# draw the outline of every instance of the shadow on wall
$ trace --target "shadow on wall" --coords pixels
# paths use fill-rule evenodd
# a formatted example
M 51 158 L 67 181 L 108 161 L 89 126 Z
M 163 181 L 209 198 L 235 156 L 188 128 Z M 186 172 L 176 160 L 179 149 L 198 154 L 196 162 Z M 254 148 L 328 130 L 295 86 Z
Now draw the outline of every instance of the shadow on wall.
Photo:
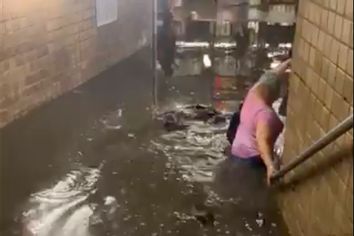
M 290 174 L 286 181 L 279 183 L 278 190 L 285 192 L 290 190 L 295 191 L 298 186 L 303 185 L 317 177 L 321 176 L 328 171 L 333 168 L 335 168 L 341 164 L 345 161 L 348 161 L 348 159 L 352 159 L 353 155 L 353 143 L 351 143 L 339 150 L 334 149 L 331 153 L 322 157 L 322 160 L 319 156 L 313 157 L 316 164 L 312 164 L 309 160 L 301 170 L 301 166 L 297 168 L 295 174 Z

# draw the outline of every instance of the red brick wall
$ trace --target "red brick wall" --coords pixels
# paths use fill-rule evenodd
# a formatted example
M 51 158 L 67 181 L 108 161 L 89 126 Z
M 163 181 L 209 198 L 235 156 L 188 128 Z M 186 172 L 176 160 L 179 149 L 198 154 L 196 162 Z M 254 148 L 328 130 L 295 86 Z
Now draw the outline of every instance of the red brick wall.
M 0 127 L 41 104 L 54 98 L 65 92 L 74 88 L 136 51 L 143 46 L 144 41 L 149 43 L 151 38 L 153 5 L 151 0 L 118 0 L 118 21 L 105 26 L 97 28 L 96 23 L 96 11 L 95 0 L 0 0 Z
M 348 116 L 353 113 L 353 0 L 300 0 L 298 22 L 296 35 L 293 66 L 294 72 L 290 82 L 289 114 L 287 125 L 285 152 L 285 164 L 290 161 L 303 150 Z M 353 161 L 352 157 L 353 133 L 349 132 L 341 138 L 319 153 L 311 160 L 291 173 L 286 179 L 293 186 L 284 188 L 280 197 L 282 210 L 291 232 L 295 236 L 334 235 L 339 236 L 352 235 L 353 227 Z

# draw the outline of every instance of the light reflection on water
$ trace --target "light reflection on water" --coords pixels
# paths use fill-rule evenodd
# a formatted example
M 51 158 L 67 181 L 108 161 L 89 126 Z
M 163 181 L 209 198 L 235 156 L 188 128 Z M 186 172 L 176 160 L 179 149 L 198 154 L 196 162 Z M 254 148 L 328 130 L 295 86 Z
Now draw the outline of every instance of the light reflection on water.
M 163 152 L 169 159 L 169 161 L 178 167 L 184 179 L 184 180 L 192 182 L 213 182 L 213 172 L 218 164 L 226 158 L 224 151 L 228 144 L 225 135 L 228 125 L 228 120 L 226 119 L 216 124 L 212 122 L 208 122 L 196 120 L 186 119 L 181 121 L 187 128 L 163 134 L 155 140 L 151 142 L 151 150 Z M 187 109 L 181 109 L 181 113 L 185 115 L 191 116 L 191 111 Z
M 28 205 L 28 209 L 23 213 L 24 235 L 35 236 L 90 236 L 90 220 L 95 212 L 95 205 L 90 202 L 89 197 L 96 193 L 97 189 L 96 185 L 101 175 L 103 164 L 97 169 L 80 166 L 74 169 L 52 187 L 31 195 Z

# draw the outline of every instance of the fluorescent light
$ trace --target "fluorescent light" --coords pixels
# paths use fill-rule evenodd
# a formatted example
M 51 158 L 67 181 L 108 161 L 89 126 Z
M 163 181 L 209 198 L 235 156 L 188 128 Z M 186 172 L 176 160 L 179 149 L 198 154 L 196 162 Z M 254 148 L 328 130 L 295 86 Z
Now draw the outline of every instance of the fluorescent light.
M 279 47 L 288 48 L 292 48 L 292 43 L 281 43 L 280 42 Z
M 219 48 L 229 48 L 236 47 L 237 45 L 237 43 L 235 42 L 218 42 L 220 43 L 216 43 L 215 42 L 214 47 Z
M 207 48 L 211 45 L 207 42 L 193 42 L 177 41 L 176 44 L 176 46 L 183 48 L 199 48 L 197 47 L 203 48 Z M 235 42 L 218 42 L 214 44 L 214 47 L 219 48 L 232 48 L 237 46 L 237 43 Z
M 292 24 L 284 22 L 279 24 L 282 26 L 291 26 Z
M 207 42 L 191 42 L 177 41 L 176 44 L 176 46 L 184 48 L 189 47 L 209 47 L 209 43 Z

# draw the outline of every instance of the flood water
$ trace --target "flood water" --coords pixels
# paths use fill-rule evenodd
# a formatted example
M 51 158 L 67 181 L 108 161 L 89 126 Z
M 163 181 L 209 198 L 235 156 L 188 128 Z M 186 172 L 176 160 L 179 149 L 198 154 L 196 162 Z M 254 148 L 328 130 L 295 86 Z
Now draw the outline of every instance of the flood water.
M 242 236 L 273 235 L 284 236 L 288 234 L 275 200 L 273 191 L 266 187 L 263 171 L 243 167 L 228 158 L 226 134 L 230 114 L 235 111 L 250 87 L 255 83 L 262 71 L 269 68 L 272 61 L 261 59 L 262 65 L 256 63 L 264 55 L 251 47 L 240 62 L 223 49 L 215 53 L 215 63 L 212 69 L 204 68 L 203 57 L 210 51 L 196 47 L 189 48 L 178 47 L 173 75 L 166 77 L 159 69 L 158 78 L 155 82 L 157 90 L 153 88 L 154 71 L 152 67 L 150 49 L 143 50 L 79 88 L 34 111 L 0 131 L 0 185 L 1 189 L 0 208 L 0 235 L 13 236 L 164 236 L 169 235 L 184 236 L 222 236 L 227 235 Z M 273 47 L 267 53 L 282 50 Z M 172 126 L 165 126 L 170 122 Z
M 267 190 L 261 187 L 247 190 L 254 180 L 248 179 L 237 180 L 237 167 L 228 162 L 224 150 L 227 145 L 225 135 L 227 124 L 224 119 L 207 122 L 192 118 L 181 120 L 182 126 L 168 132 L 163 125 L 164 121 L 159 114 L 170 111 L 190 115 L 195 111 L 184 107 L 190 104 L 212 104 L 213 78 L 208 74 L 196 77 L 169 78 L 160 85 L 159 109 L 152 107 L 151 90 L 146 92 L 146 86 L 151 78 L 147 75 L 152 72 L 142 59 L 145 55 L 138 54 L 90 83 L 32 113 L 2 130 L 1 195 L 1 235 L 76 236 L 129 235 L 287 235 L 275 204 L 269 198 Z M 123 86 L 114 79 L 116 74 L 123 74 L 132 81 Z M 124 90 L 135 91 L 134 96 Z M 134 69 L 138 66 L 142 69 L 138 72 Z

